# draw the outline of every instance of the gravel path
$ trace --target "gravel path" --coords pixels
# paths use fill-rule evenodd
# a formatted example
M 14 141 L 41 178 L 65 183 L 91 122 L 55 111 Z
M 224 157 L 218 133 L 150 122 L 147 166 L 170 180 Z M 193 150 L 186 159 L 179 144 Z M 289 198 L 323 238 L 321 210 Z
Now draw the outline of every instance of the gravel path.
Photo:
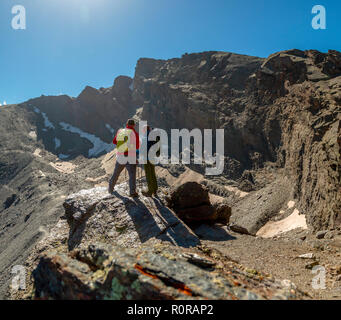
M 246 235 L 242 235 L 232 232 L 233 239 L 226 241 L 214 241 L 204 240 L 203 242 L 208 246 L 217 249 L 229 258 L 252 269 L 256 269 L 266 274 L 270 274 L 276 278 L 290 280 L 314 299 L 341 299 L 341 265 L 340 261 L 341 253 L 341 240 L 337 238 L 329 240 L 317 240 L 314 235 L 310 235 L 305 231 L 300 231 L 296 230 L 276 238 L 265 239 Z M 316 260 L 319 265 L 324 267 L 326 271 L 325 284 L 326 288 L 322 290 L 316 290 L 312 288 L 313 279 L 320 273 L 315 273 L 310 269 L 305 267 Z M 298 256 L 312 252 L 316 258 L 314 259 L 307 259 L 299 258 Z M 305 241 L 299 238 L 306 237 Z

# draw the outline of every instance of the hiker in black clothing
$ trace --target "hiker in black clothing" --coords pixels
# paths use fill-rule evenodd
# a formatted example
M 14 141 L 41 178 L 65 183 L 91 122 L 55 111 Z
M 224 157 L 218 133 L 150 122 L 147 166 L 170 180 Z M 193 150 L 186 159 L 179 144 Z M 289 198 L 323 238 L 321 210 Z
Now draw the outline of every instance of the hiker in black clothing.
M 144 166 L 145 174 L 146 175 L 147 187 L 142 190 L 142 194 L 146 195 L 144 196 L 149 196 L 156 195 L 158 188 L 157 180 L 155 170 L 155 166 L 150 160 L 147 156 L 147 162 Z M 150 141 L 148 140 L 149 134 L 150 132 L 154 130 L 154 129 L 149 126 L 145 126 L 143 129 L 144 137 L 144 139 L 147 139 L 147 154 L 148 155 L 150 148 L 155 144 L 160 141 L 160 137 L 157 137 L 156 141 Z M 158 150 L 156 155 L 159 156 L 160 154 L 160 150 Z

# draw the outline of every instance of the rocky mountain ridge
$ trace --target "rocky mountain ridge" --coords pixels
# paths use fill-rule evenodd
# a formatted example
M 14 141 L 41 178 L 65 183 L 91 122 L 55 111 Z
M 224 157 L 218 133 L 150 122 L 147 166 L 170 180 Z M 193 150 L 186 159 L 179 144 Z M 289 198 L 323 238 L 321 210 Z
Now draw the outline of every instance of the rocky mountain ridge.
M 196 181 L 206 185 L 211 193 L 225 198 L 232 210 L 231 221 L 255 236 L 263 227 L 295 217 L 304 218 L 310 231 L 327 230 L 336 231 L 341 221 L 341 171 L 340 167 L 341 133 L 341 53 L 332 50 L 328 52 L 289 50 L 271 55 L 266 59 L 216 51 L 183 55 L 180 59 L 160 60 L 142 58 L 137 63 L 134 79 L 123 76 L 116 78 L 112 87 L 96 89 L 87 86 L 77 98 L 65 96 L 47 97 L 43 96 L 17 105 L 8 105 L 0 109 L 0 230 L 0 295 L 4 295 L 8 287 L 11 266 L 24 262 L 40 238 L 45 238 L 64 212 L 61 204 L 68 195 L 83 189 L 105 186 L 113 166 L 112 137 L 117 129 L 130 117 L 147 121 L 150 125 L 168 130 L 172 128 L 225 129 L 225 166 L 223 174 L 217 177 L 205 177 L 203 167 L 195 165 L 158 167 L 159 185 L 166 188 L 188 181 Z M 200 226 L 197 232 L 207 236 L 208 228 Z

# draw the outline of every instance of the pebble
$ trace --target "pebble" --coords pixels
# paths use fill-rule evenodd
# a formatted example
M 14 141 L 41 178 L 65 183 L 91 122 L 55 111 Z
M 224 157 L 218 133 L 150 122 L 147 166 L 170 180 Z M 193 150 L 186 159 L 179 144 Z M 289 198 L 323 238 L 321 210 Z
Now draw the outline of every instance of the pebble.
M 329 230 L 325 230 L 321 231 L 318 231 L 316 234 L 316 238 L 319 239 L 323 239 L 328 231 Z
M 306 269 L 312 269 L 313 267 L 318 265 L 320 263 L 318 261 L 314 261 L 314 262 L 309 263 L 306 265 L 305 266 Z
M 304 259 L 315 259 L 315 257 L 314 253 L 307 253 L 305 254 L 300 255 L 297 257 Z

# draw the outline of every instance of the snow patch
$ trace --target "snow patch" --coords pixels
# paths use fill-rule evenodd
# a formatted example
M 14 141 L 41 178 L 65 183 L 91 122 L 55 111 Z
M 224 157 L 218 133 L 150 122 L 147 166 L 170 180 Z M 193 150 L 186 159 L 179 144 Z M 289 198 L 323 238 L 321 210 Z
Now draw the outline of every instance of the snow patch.
M 46 113 L 39 111 L 41 110 L 36 107 L 33 107 L 35 113 L 40 114 L 42 115 L 44 120 L 44 124 L 45 128 L 54 129 L 55 129 L 54 125 L 50 122 L 46 114 Z M 44 130 L 43 128 L 43 131 L 47 131 L 46 129 Z
M 296 208 L 291 215 L 286 218 L 279 221 L 273 222 L 275 221 L 270 221 L 264 225 L 261 229 L 259 229 L 256 235 L 263 238 L 271 238 L 280 234 L 286 232 L 299 228 L 306 230 L 309 227 L 307 227 L 305 215 L 301 214 L 301 216 Z
M 35 113 L 40 114 L 40 110 L 36 107 L 33 107 Z
M 33 154 L 34 155 L 38 157 L 42 157 L 40 153 L 41 153 L 41 149 L 37 148 L 37 150 L 36 148 Z
M 51 129 L 55 129 L 54 125 L 50 122 L 46 114 L 47 113 L 41 112 L 42 115 L 44 119 L 44 123 L 45 127 Z
M 61 140 L 57 138 L 54 138 L 55 144 L 55 149 L 58 149 L 61 145 Z
M 294 201 L 290 201 L 287 203 L 288 209 L 294 208 L 293 207 L 295 206 L 295 202 Z
M 30 130 L 29 135 L 32 139 L 37 140 L 37 135 L 35 131 L 31 131 Z
M 58 158 L 62 160 L 66 159 L 70 157 L 70 155 L 60 154 L 59 153 Z
M 115 133 L 115 131 L 109 124 L 105 124 L 106 128 L 113 134 Z
M 88 151 L 88 155 L 89 157 L 93 157 L 98 155 L 101 153 L 105 152 L 107 153 L 113 150 L 114 146 L 111 144 L 106 143 L 96 136 L 92 134 L 85 132 L 78 128 L 64 122 L 59 123 L 63 130 L 70 132 L 79 134 L 82 138 L 84 138 L 90 141 L 93 145 L 93 147 Z

